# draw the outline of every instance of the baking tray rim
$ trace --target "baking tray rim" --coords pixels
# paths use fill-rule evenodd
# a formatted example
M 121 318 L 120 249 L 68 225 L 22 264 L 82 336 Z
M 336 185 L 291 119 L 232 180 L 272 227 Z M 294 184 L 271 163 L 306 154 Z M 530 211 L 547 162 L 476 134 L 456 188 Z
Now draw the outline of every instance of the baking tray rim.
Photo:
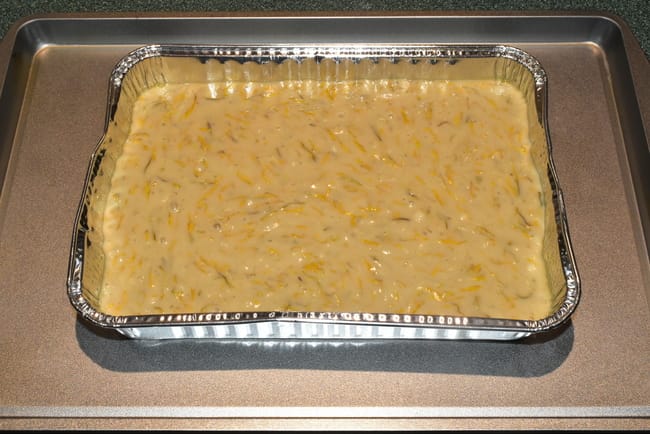
M 605 20 L 617 27 L 624 39 L 626 44 L 630 43 L 643 52 L 639 41 L 624 18 L 615 12 L 591 8 L 567 10 L 521 9 L 505 9 L 491 10 L 478 8 L 469 10 L 457 9 L 415 9 L 393 10 L 354 10 L 348 11 L 339 9 L 325 10 L 261 10 L 239 11 L 199 11 L 191 10 L 163 11 L 86 11 L 64 12 L 41 12 L 25 15 L 12 22 L 5 33 L 0 39 L 0 52 L 5 45 L 9 50 L 13 47 L 17 38 L 24 29 L 35 23 L 53 21 L 63 22 L 68 21 L 138 20 L 142 21 L 163 20 L 216 20 L 220 19 L 231 20 L 249 20 L 260 19 L 264 20 L 331 19 L 356 19 L 360 18 L 377 19 L 457 19 L 464 20 L 473 18 L 490 20 L 502 18 L 513 19 L 592 19 Z M 50 45 L 57 45 L 57 43 L 44 41 L 37 43 L 34 52 Z M 596 39 L 581 42 L 600 42 Z

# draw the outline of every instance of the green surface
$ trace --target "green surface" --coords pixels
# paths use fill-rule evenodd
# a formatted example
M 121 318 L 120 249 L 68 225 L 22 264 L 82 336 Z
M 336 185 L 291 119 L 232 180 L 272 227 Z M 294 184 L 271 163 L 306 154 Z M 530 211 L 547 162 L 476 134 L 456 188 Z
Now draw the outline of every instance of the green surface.
M 26 16 L 49 13 L 106 12 L 162 12 L 280 11 L 455 11 L 465 10 L 486 11 L 589 11 L 613 13 L 623 19 L 630 28 L 647 55 L 650 51 L 650 0 L 567 0 L 563 1 L 543 0 L 526 1 L 522 0 L 470 0 L 466 1 L 454 0 L 403 0 L 399 1 L 321 0 L 280 1 L 262 0 L 154 0 L 150 1 L 140 0 L 127 1 L 105 0 L 70 1 L 66 0 L 0 0 L 0 34 L 4 36 L 13 23 Z

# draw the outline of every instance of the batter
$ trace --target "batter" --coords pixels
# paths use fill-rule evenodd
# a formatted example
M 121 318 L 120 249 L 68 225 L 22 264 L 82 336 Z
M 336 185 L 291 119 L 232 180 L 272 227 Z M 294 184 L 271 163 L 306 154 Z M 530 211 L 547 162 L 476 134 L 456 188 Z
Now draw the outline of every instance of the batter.
M 340 82 L 296 81 L 265 83 L 214 83 L 167 85 L 146 90 L 134 105 L 131 133 L 117 162 L 104 219 L 105 274 L 101 296 L 101 310 L 114 315 L 249 311 L 317 311 L 436 314 L 521 319 L 542 319 L 551 311 L 550 293 L 541 254 L 544 226 L 540 179 L 531 159 L 525 101 L 515 86 L 495 81 L 422 81 L 397 79 Z

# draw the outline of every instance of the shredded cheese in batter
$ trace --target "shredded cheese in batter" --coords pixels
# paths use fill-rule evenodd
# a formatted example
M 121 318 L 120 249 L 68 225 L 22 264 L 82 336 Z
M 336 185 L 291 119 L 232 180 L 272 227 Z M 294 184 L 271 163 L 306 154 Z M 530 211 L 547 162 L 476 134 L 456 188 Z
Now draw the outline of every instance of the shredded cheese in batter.
M 135 103 L 131 132 L 116 166 L 104 218 L 105 275 L 101 295 L 102 310 L 113 315 L 234 311 L 317 311 L 411 313 L 528 319 L 544 318 L 550 312 L 550 295 L 542 256 L 543 220 L 540 180 L 531 160 L 525 101 L 517 89 L 508 84 L 490 81 L 422 81 L 394 79 L 346 82 L 291 81 L 267 83 L 223 83 L 167 85 L 146 90 Z

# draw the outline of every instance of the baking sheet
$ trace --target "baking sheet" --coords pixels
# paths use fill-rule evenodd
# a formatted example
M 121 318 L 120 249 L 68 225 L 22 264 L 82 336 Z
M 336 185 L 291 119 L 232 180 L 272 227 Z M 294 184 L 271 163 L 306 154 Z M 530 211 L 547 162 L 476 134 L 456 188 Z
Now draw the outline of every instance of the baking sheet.
M 0 342 L 0 364 L 6 373 L 0 383 L 0 425 L 10 427 L 26 420 L 104 418 L 103 425 L 147 426 L 151 418 L 170 418 L 169 426 L 180 426 L 194 416 L 211 426 L 259 426 L 285 417 L 287 426 L 308 425 L 310 418 L 319 417 L 341 420 L 387 416 L 394 425 L 412 426 L 425 420 L 428 426 L 479 427 L 483 418 L 504 417 L 511 426 L 531 426 L 530 418 L 540 417 L 550 425 L 575 426 L 587 418 L 597 428 L 609 417 L 637 426 L 650 416 L 650 310 L 648 306 L 647 247 L 643 234 L 648 212 L 643 207 L 648 181 L 641 169 L 648 159 L 646 138 L 648 87 L 640 78 L 648 75 L 648 63 L 623 23 L 597 15 L 576 16 L 492 15 L 450 15 L 445 16 L 305 17 L 87 17 L 63 16 L 30 20 L 13 28 L 0 47 L 3 84 L 0 100 L 0 167 L 4 182 L 0 200 L 0 326 L 4 332 Z M 542 63 L 549 77 L 549 122 L 558 175 L 561 179 L 583 294 L 580 307 L 569 324 L 546 339 L 534 338 L 515 343 L 452 342 L 330 342 L 173 342 L 155 345 L 115 338 L 78 321 L 64 293 L 71 228 L 89 155 L 102 134 L 108 77 L 114 63 L 134 48 L 150 43 L 208 43 L 241 44 L 262 41 L 266 43 L 378 42 L 445 43 L 508 43 L 533 54 Z

